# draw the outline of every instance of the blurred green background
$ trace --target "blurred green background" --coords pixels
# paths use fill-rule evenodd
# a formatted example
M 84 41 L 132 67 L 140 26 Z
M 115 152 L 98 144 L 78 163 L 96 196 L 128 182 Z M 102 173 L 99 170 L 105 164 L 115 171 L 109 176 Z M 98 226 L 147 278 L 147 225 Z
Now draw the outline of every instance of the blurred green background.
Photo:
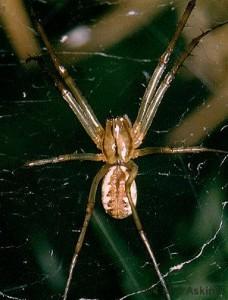
M 0 298 L 8 299 L 61 299 L 75 242 L 83 220 L 87 198 L 92 180 L 101 164 L 93 162 L 74 162 L 26 169 L 22 166 L 27 160 L 44 158 L 75 151 L 96 152 L 95 147 L 65 102 L 61 99 L 52 82 L 39 68 L 30 69 L 17 58 L 1 25 L 0 76 L 0 165 L 0 202 L 1 214 L 0 241 Z M 227 227 L 227 163 L 224 155 L 212 154 L 189 155 L 151 156 L 136 160 L 139 167 L 139 174 L 136 180 L 138 188 L 138 211 L 162 272 L 166 274 L 173 266 L 180 266 L 180 270 L 169 272 L 166 281 L 173 299 L 228 299 L 228 271 L 227 256 L 228 250 Z M 177 13 L 168 2 L 164 1 L 164 6 L 158 15 L 123 40 L 117 42 L 107 49 L 92 52 L 88 57 L 80 61 L 74 59 L 74 52 L 63 51 L 59 54 L 103 125 L 107 117 L 125 114 L 134 120 L 149 77 L 174 31 L 178 20 Z M 71 286 L 69 299 L 119 299 L 125 295 L 134 293 L 129 299 L 165 299 L 160 285 L 148 290 L 157 280 L 154 269 L 140 240 L 131 217 L 121 221 L 112 220 L 101 208 L 99 188 L 96 207 L 76 269 Z M 149 146 L 164 146 L 169 133 L 185 116 L 207 100 L 212 92 L 197 78 L 180 72 L 163 100 L 144 145 Z M 44 20 L 48 35 L 53 44 L 57 45 L 60 37 L 77 25 L 93 24 L 118 7 L 118 1 L 92 1 L 62 1 L 36 2 L 36 9 Z M 228 149 L 226 122 L 222 123 L 204 139 L 203 145 L 211 148 Z M 181 38 L 174 55 L 178 55 L 187 43 Z

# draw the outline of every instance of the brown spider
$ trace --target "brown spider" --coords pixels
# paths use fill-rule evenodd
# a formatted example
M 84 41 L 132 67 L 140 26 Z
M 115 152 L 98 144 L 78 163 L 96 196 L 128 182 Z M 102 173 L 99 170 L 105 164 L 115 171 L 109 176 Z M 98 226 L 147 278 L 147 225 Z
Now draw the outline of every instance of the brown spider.
M 148 239 L 145 233 L 136 209 L 136 205 L 137 193 L 135 180 L 138 170 L 137 165 L 132 161 L 141 156 L 156 154 L 190 153 L 211 152 L 218 152 L 225 153 L 225 151 L 205 148 L 201 147 L 189 147 L 185 148 L 181 147 L 174 148 L 170 147 L 150 147 L 138 149 L 141 145 L 151 125 L 162 99 L 182 64 L 203 37 L 213 30 L 225 24 L 220 24 L 203 33 L 191 41 L 187 48 L 176 61 L 170 71 L 163 76 L 177 41 L 195 5 L 196 0 L 190 0 L 178 25 L 175 33 L 168 45 L 166 51 L 162 54 L 145 91 L 136 119 L 133 124 L 126 115 L 107 120 L 105 127 L 101 125 L 90 106 L 75 84 L 72 78 L 60 62 L 54 52 L 40 23 L 36 21 L 37 29 L 46 47 L 57 73 L 54 75 L 49 72 L 62 96 L 75 114 L 87 133 L 101 152 L 97 154 L 91 153 L 78 153 L 66 154 L 51 158 L 26 162 L 25 166 L 30 167 L 73 160 L 82 160 L 101 161 L 105 162 L 94 178 L 90 190 L 84 221 L 78 238 L 76 243 L 63 298 L 65 300 L 67 299 L 74 268 L 77 262 L 79 254 L 85 238 L 86 231 L 94 209 L 97 187 L 103 178 L 102 189 L 102 201 L 105 211 L 114 218 L 121 219 L 125 218 L 132 214 L 136 227 L 144 245 L 152 261 L 160 282 L 163 287 L 166 299 L 171 299 L 166 283 L 160 271 Z M 41 57 L 36 60 L 44 67 Z

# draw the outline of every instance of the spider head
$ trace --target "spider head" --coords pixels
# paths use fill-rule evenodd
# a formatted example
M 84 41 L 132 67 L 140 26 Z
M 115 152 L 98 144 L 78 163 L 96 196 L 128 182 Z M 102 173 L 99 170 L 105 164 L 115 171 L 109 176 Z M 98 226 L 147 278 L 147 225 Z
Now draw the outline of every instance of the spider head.
M 131 159 L 133 150 L 132 127 L 132 125 L 128 117 L 126 116 L 109 119 L 107 120 L 105 130 L 103 141 L 103 154 L 105 155 L 107 163 L 112 164 L 126 163 Z

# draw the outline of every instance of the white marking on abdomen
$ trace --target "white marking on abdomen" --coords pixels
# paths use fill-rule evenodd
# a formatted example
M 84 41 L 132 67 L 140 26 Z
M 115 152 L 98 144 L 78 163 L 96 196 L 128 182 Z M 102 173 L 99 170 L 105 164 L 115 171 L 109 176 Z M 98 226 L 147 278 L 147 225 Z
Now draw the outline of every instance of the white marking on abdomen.
M 102 203 L 105 210 L 108 214 L 114 218 L 121 219 L 125 218 L 132 214 L 132 211 L 126 194 L 125 187 L 126 182 L 129 176 L 128 171 L 126 167 L 117 165 L 118 166 L 112 166 L 104 177 L 102 185 Z M 137 197 L 137 190 L 135 181 L 133 181 L 130 190 L 131 195 L 134 205 L 136 205 Z

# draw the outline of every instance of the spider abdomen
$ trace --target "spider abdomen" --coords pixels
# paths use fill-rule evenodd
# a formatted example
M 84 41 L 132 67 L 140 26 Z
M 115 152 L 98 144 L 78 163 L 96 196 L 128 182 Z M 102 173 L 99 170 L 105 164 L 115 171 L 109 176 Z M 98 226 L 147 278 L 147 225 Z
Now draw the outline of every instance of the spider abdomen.
M 102 187 L 102 203 L 105 210 L 108 214 L 114 218 L 118 219 L 122 219 L 127 217 L 132 214 L 132 211 L 128 199 L 126 192 L 125 185 L 129 175 L 127 168 L 123 166 L 116 165 L 111 167 L 105 176 L 103 180 Z M 134 205 L 136 205 L 137 197 L 137 193 L 136 184 L 133 180 L 130 190 L 131 195 Z

